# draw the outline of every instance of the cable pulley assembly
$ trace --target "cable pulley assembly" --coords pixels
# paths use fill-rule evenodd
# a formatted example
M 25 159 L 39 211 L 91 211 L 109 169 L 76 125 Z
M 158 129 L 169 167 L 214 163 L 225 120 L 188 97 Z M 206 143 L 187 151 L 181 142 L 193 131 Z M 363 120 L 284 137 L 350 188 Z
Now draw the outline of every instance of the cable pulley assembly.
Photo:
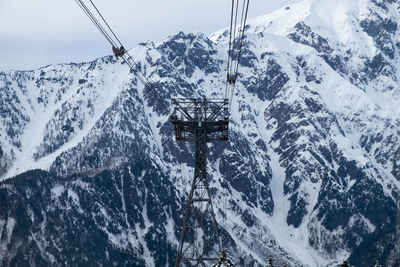
M 238 75 L 238 71 L 242 52 L 246 22 L 247 18 L 249 3 L 250 0 L 232 0 L 231 15 L 230 28 L 229 41 L 227 75 L 227 80 L 226 87 L 225 98 L 229 99 L 229 107 L 231 103 Z

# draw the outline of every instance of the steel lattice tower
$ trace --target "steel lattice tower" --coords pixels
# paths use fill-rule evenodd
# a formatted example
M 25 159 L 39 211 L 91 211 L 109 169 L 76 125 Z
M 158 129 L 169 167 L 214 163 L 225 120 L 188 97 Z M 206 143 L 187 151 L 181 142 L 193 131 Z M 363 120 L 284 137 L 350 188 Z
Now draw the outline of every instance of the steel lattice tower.
M 190 98 L 188 99 L 173 99 L 173 103 L 175 107 L 171 120 L 174 126 L 177 141 L 181 141 L 194 143 L 195 147 L 195 166 L 194 175 L 185 213 L 184 221 L 178 253 L 176 261 L 176 267 L 180 266 L 184 261 L 189 261 L 191 265 L 198 266 L 207 266 L 206 262 L 212 263 L 218 260 L 221 248 L 207 177 L 207 143 L 213 142 L 228 141 L 228 125 L 229 121 L 228 112 L 228 99 L 198 99 Z

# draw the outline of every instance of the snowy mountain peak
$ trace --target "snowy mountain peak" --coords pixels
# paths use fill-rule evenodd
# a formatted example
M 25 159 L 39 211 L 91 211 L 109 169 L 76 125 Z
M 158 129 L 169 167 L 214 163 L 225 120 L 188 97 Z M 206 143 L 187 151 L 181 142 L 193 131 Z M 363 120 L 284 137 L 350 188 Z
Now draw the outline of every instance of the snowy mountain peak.
M 278 264 L 290 262 L 296 266 L 333 266 L 348 258 L 353 265 L 364 266 L 377 259 L 389 266 L 395 266 L 400 247 L 396 225 L 397 204 L 400 185 L 400 119 L 399 59 L 400 53 L 398 1 L 350 1 L 306 0 L 252 20 L 247 27 L 239 78 L 231 110 L 230 142 L 210 146 L 208 169 L 215 211 L 220 230 L 235 261 L 242 265 L 265 264 L 268 254 L 273 254 Z M 111 265 L 114 257 L 128 257 L 127 263 L 154 266 L 172 265 L 182 225 L 183 205 L 193 173 L 193 150 L 191 146 L 175 142 L 173 128 L 159 102 L 169 105 L 172 97 L 219 97 L 224 93 L 228 35 L 226 29 L 211 35 L 178 33 L 159 43 L 143 43 L 132 49 L 132 55 L 161 96 L 159 100 L 130 73 L 126 65 L 110 56 L 86 63 L 50 66 L 34 71 L 0 73 L 0 176 L 7 178 L 33 168 L 40 168 L 51 172 L 31 171 L 0 183 L 0 221 L 0 263 L 20 260 L 18 251 L 34 251 L 30 261 L 76 265 L 95 258 L 98 265 Z M 86 236 L 99 246 L 96 256 L 86 251 L 66 259 L 50 246 L 63 243 L 61 250 L 71 248 L 74 240 L 60 239 L 59 231 L 68 236 Z M 15 207 L 21 208 L 26 225 L 15 218 Z M 73 233 L 77 221 L 91 226 Z M 54 230 L 60 215 L 71 218 Z M 7 251 L 12 240 L 21 245 Z

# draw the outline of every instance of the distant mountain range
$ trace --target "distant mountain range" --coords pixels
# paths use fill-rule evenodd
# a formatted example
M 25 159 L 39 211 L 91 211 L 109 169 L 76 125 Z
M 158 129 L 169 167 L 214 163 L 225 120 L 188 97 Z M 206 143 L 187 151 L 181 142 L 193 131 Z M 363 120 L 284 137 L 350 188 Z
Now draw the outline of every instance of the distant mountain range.
M 383 266 L 400 266 L 400 83 L 400 2 L 395 0 L 306 0 L 250 21 L 247 27 L 238 83 L 231 109 L 229 142 L 211 145 L 208 166 L 211 190 L 219 229 L 231 258 L 240 266 L 256 266 L 265 264 L 270 253 L 278 263 L 293 266 L 334 266 L 348 259 L 354 266 L 372 266 L 378 259 Z M 0 72 L 0 259 L 1 266 L 112 266 L 172 266 L 176 256 L 188 191 L 193 174 L 193 146 L 176 142 L 168 113 L 121 60 L 108 56 L 88 63 L 52 65 L 37 70 Z M 171 97 L 222 97 L 224 92 L 229 31 L 224 29 L 209 36 L 180 32 L 159 43 L 142 43 L 130 51 L 159 92 L 165 105 L 171 106 Z

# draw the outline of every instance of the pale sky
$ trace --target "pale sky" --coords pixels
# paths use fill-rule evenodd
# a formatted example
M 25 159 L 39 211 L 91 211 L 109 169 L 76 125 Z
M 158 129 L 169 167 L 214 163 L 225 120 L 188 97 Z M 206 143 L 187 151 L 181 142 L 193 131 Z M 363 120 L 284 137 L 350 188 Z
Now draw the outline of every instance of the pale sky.
M 79 7 L 74 0 L 0 0 L 0 71 L 32 69 L 51 64 L 89 61 L 112 53 L 110 46 Z M 131 48 L 140 42 L 148 40 L 156 42 L 161 41 L 167 37 L 180 31 L 188 32 L 202 32 L 208 35 L 218 30 L 229 26 L 231 0 L 148 0 L 144 1 L 132 0 L 92 0 L 97 6 L 126 48 Z M 249 18 L 265 14 L 284 6 L 301 1 L 299 0 L 250 0 Z

